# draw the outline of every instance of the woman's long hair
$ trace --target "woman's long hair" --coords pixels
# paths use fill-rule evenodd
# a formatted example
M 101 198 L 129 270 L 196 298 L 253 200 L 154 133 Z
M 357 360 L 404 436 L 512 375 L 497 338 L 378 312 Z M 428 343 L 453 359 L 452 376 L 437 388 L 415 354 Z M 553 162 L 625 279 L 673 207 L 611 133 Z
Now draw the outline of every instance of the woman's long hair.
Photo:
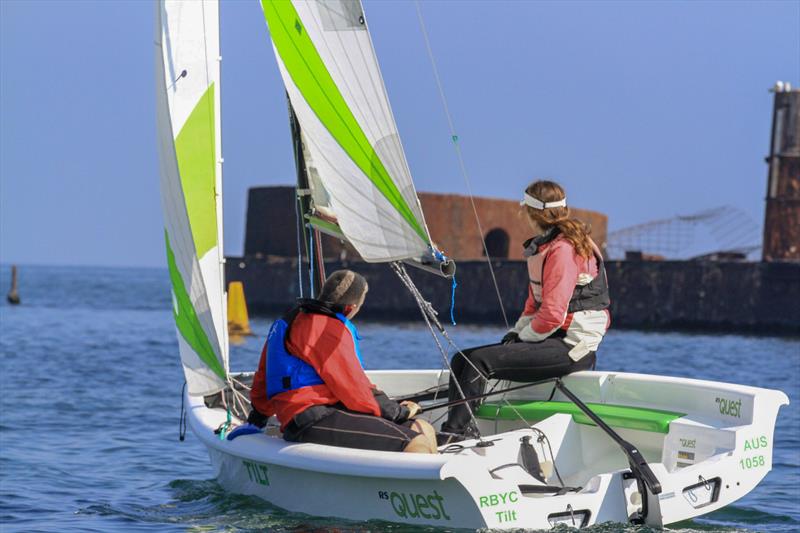
M 589 235 L 591 231 L 587 225 L 577 219 L 570 216 L 570 210 L 568 206 L 542 209 L 536 209 L 526 205 L 525 209 L 527 216 L 545 230 L 555 226 L 560 232 L 573 246 L 577 254 L 587 259 L 593 256 L 593 249 Z M 526 189 L 527 194 L 543 202 L 555 202 L 565 198 L 565 191 L 560 185 L 552 181 L 539 180 L 530 184 Z

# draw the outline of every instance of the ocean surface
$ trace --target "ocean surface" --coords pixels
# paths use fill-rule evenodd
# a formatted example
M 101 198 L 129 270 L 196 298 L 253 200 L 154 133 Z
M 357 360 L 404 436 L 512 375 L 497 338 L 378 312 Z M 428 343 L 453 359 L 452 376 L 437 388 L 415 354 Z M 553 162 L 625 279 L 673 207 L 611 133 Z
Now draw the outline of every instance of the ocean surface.
M 226 494 L 214 480 L 205 449 L 190 432 L 184 442 L 177 441 L 182 377 L 172 316 L 168 277 L 165 270 L 22 266 L 19 273 L 22 305 L 11 307 L 5 301 L 10 276 L 7 264 L 0 269 L 0 397 L 0 531 L 288 531 L 406 531 L 407 527 L 383 523 L 359 524 L 290 514 L 254 498 Z M 789 394 L 792 404 L 782 409 L 776 426 L 774 468 L 754 491 L 733 505 L 696 520 L 669 527 L 668 531 L 753 531 L 800 532 L 800 339 L 610 330 L 600 351 L 598 368 L 718 380 L 779 389 Z M 363 338 L 364 363 L 369 369 L 439 367 L 443 364 L 423 324 L 357 323 Z M 233 348 L 231 359 L 233 370 L 254 370 L 270 317 L 253 320 L 256 336 Z M 450 332 L 461 347 L 493 341 L 502 336 L 502 327 L 456 326 Z M 646 528 L 605 523 L 588 531 L 650 531 Z

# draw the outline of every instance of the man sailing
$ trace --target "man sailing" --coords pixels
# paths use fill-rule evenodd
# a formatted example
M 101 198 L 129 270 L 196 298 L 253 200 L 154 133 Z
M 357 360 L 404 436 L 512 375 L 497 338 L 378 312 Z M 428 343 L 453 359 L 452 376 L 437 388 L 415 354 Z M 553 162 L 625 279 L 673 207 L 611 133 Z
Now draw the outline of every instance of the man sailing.
M 415 402 L 394 402 L 371 383 L 362 366 L 357 330 L 350 320 L 358 313 L 364 302 L 368 288 L 366 280 L 359 274 L 349 270 L 340 270 L 331 274 L 325 282 L 317 300 L 300 299 L 295 307 L 272 325 L 253 381 L 249 422 L 262 427 L 269 416 L 277 415 L 285 440 L 364 449 L 421 453 L 437 453 L 435 431 L 426 421 L 413 419 L 421 409 Z

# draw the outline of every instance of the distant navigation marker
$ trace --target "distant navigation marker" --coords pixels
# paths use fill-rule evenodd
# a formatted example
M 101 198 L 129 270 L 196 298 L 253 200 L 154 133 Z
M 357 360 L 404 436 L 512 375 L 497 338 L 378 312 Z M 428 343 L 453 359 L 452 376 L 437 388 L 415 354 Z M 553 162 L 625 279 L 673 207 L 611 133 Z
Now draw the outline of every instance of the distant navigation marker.
M 16 265 L 12 265 L 11 270 L 11 286 L 10 290 L 7 295 L 7 299 L 9 303 L 13 305 L 20 304 L 21 301 L 18 293 L 17 284 L 17 269 Z
M 228 289 L 228 328 L 232 342 L 241 340 L 233 337 L 239 337 L 253 335 L 249 323 L 249 317 L 247 309 L 242 282 L 235 281 L 230 283 Z

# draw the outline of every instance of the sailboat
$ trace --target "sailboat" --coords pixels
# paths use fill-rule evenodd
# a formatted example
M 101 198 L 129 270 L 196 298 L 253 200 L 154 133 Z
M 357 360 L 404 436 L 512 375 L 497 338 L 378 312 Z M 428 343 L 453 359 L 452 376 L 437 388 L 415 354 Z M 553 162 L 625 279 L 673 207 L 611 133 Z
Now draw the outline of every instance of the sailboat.
M 284 441 L 275 422 L 262 431 L 230 439 L 232 429 L 246 419 L 252 373 L 231 373 L 226 325 L 221 193 L 219 11 L 218 0 L 156 0 L 156 88 L 162 200 L 168 265 L 179 350 L 185 377 L 186 420 L 193 433 L 207 448 L 218 482 L 230 492 L 257 496 L 288 511 L 353 520 L 377 520 L 454 528 L 549 528 L 559 524 L 581 527 L 608 521 L 660 526 L 702 515 L 727 505 L 753 490 L 772 467 L 774 428 L 779 409 L 789 401 L 783 392 L 732 384 L 630 373 L 586 371 L 536 384 L 490 382 L 494 393 L 475 412 L 481 437 L 441 448 L 438 455 L 379 452 Z M 322 232 L 347 240 L 365 261 L 389 263 L 412 293 L 435 337 L 453 344 L 405 270 L 407 264 L 449 277 L 455 266 L 435 247 L 427 228 L 396 127 L 360 0 L 262 0 L 261 5 L 290 105 L 290 116 L 298 173 L 298 199 L 311 262 Z M 437 399 L 448 387 L 448 369 L 368 371 L 369 378 L 390 396 L 422 402 L 426 419 L 435 423 L 447 409 Z

